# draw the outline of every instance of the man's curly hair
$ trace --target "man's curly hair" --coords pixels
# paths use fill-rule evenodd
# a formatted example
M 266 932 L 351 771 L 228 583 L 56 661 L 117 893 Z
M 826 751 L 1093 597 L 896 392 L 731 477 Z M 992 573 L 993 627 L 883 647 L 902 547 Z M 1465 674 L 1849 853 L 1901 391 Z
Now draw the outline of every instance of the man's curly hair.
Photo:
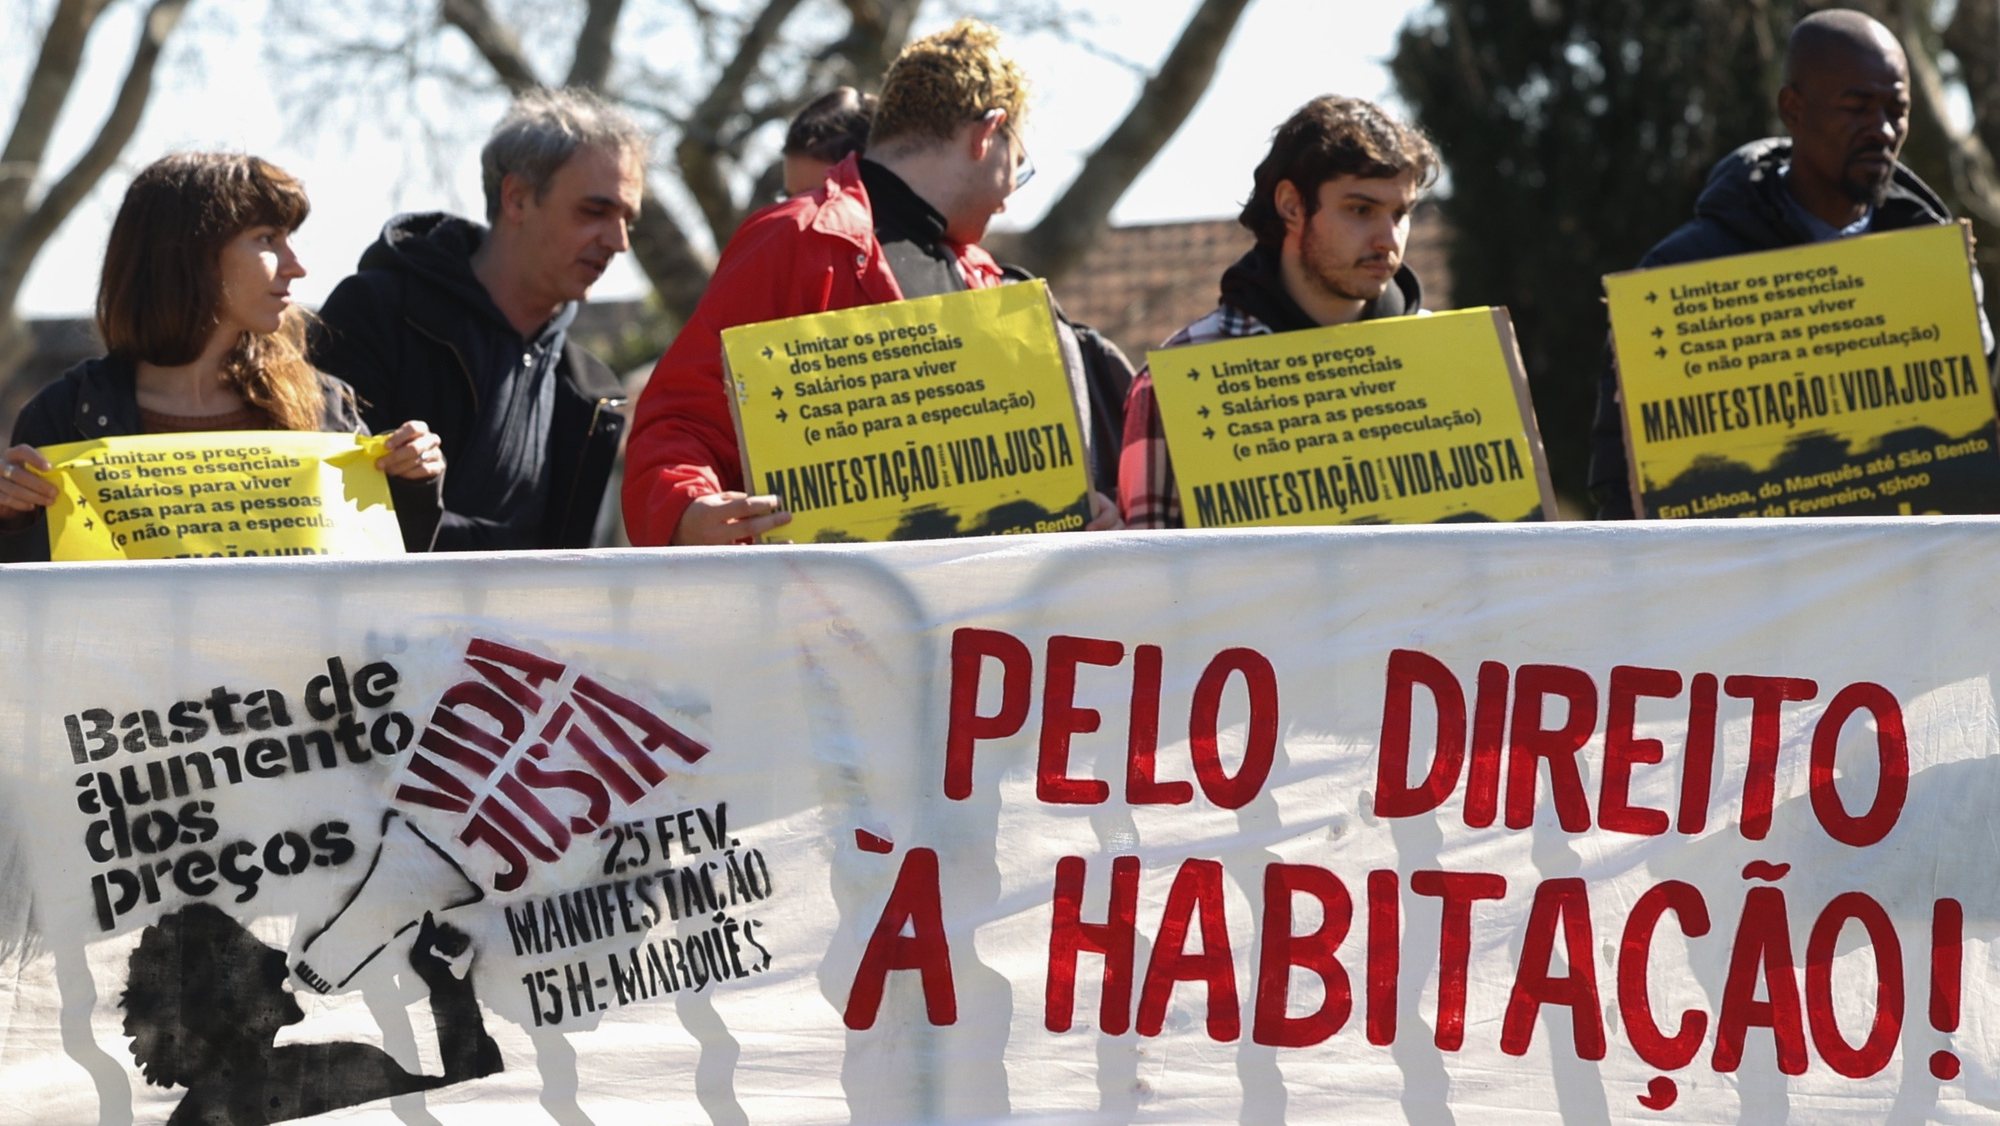
M 885 75 L 869 138 L 870 147 L 922 146 L 951 139 L 960 128 L 996 108 L 1006 110 L 1010 124 L 1017 127 L 1023 121 L 1027 99 L 1027 79 L 1017 64 L 999 50 L 1000 35 L 992 26 L 970 18 L 960 20 L 950 28 L 912 42 L 896 58 Z

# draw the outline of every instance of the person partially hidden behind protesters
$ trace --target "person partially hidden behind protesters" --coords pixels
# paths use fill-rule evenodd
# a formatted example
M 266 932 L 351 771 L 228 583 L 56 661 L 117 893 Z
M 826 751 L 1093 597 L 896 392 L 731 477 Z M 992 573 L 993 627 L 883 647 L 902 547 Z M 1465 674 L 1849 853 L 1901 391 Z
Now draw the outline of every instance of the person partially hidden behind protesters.
M 193 903 L 146 927 L 129 959 L 127 984 L 120 998 L 131 1053 L 149 1084 L 187 1089 L 168 1122 L 248 1126 L 323 1114 L 343 1107 L 459 1083 L 502 1070 L 499 1048 L 487 1033 L 469 974 L 471 954 L 467 936 L 426 916 L 408 956 L 410 966 L 429 989 L 443 1075 L 412 1074 L 378 1046 L 357 1042 L 275 1043 L 281 1030 L 305 1019 L 295 994 L 285 988 L 288 972 L 285 953 L 262 942 L 231 917 L 208 903 Z
M 109 237 L 97 296 L 96 323 L 109 354 L 77 365 L 30 400 L 14 423 L 11 448 L 0 454 L 0 562 L 47 560 L 50 546 L 41 510 L 59 496 L 55 484 L 31 471 L 51 469 L 38 447 L 107 437 L 184 432 L 263 430 L 362 432 L 361 412 L 348 385 L 314 370 L 304 357 L 306 314 L 292 302 L 288 287 L 305 273 L 288 240 L 310 212 L 306 194 L 296 178 L 257 157 L 236 154 L 190 153 L 166 156 L 141 171 L 126 192 Z M 377 465 L 388 475 L 406 550 L 428 550 L 439 523 L 438 483 L 445 465 L 438 439 L 424 422 L 411 420 L 396 426 Z
M 1777 108 L 1789 137 L 1757 140 L 1738 148 L 1715 165 L 1695 204 L 1695 215 L 1651 249 L 1638 265 L 1643 269 L 1954 221 L 1943 201 L 1898 158 L 1909 127 L 1910 92 L 1906 54 L 1890 29 L 1859 11 L 1832 9 L 1812 14 L 1796 24 L 1789 38 Z M 1588 482 L 1601 519 L 1630 519 L 1635 515 L 1615 371 L 1608 361 L 1601 369 Z M 1989 367 L 1994 359 L 1994 335 L 1981 307 L 1979 322 Z
M 627 529 L 635 545 L 713 545 L 748 541 L 791 520 L 775 495 L 748 495 L 723 381 L 721 333 L 732 326 L 1003 285 L 1002 270 L 978 243 L 1011 194 L 1033 171 L 1018 135 L 1026 100 L 1025 78 L 1017 64 L 1000 51 L 997 31 L 970 18 L 906 46 L 885 75 L 865 153 L 836 163 L 816 189 L 757 212 L 732 237 L 699 304 L 655 369 L 637 406 L 622 495 Z M 1116 511 L 1107 497 L 1092 493 L 1093 530 L 1116 525 Z
M 1218 308 L 1169 337 L 1164 348 L 1419 313 L 1422 305 L 1421 285 L 1404 260 L 1412 209 L 1439 173 L 1439 158 L 1427 137 L 1365 100 L 1327 95 L 1306 103 L 1275 131 L 1270 150 L 1254 172 L 1252 193 L 1238 220 L 1256 236 L 1256 245 L 1222 274 Z M 1126 405 L 1124 438 L 1119 467 L 1119 503 L 1128 528 L 1180 528 L 1185 522 L 1149 370 L 1142 370 L 1132 382 Z
M 437 431 L 454 469 L 444 484 L 445 513 L 436 544 L 440 552 L 591 547 L 624 424 L 622 384 L 604 363 L 584 349 L 570 330 L 590 290 L 617 256 L 630 248 L 629 229 L 641 213 L 647 138 L 629 117 L 587 89 L 534 89 L 516 98 L 480 152 L 485 224 L 442 212 L 395 215 L 360 258 L 357 271 L 328 294 L 312 344 L 314 362 L 353 384 L 373 425 L 398 417 L 426 417 Z
M 786 197 L 802 195 L 821 185 L 832 167 L 850 155 L 861 152 L 866 145 L 877 102 L 874 95 L 860 93 L 852 87 L 842 85 L 811 102 L 791 120 L 782 149 L 783 186 Z

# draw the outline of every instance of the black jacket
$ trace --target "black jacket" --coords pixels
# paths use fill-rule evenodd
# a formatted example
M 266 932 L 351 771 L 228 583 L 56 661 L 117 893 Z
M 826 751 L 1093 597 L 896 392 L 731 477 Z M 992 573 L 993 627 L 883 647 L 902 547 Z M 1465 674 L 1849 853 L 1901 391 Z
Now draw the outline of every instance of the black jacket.
M 474 373 L 513 363 L 524 343 L 472 273 L 471 256 L 487 233 L 484 227 L 440 212 L 393 218 L 360 259 L 358 272 L 338 284 L 320 311 L 321 325 L 313 340 L 313 362 L 350 383 L 360 397 L 364 417 L 377 428 L 422 418 L 439 434 L 448 467 L 453 467 L 475 430 L 480 405 Z M 608 367 L 568 340 L 557 367 L 555 407 L 548 437 L 547 510 L 532 542 L 522 542 L 503 525 L 462 514 L 487 506 L 467 503 L 468 498 L 492 496 L 476 472 L 448 472 L 438 550 L 494 550 L 524 548 L 578 548 L 591 546 L 597 517 L 624 425 L 622 387 Z
M 1792 210 L 1780 171 L 1790 160 L 1791 142 L 1788 138 L 1767 138 L 1744 145 L 1717 163 L 1695 205 L 1695 216 L 1658 243 L 1638 264 L 1642 269 L 1806 244 L 1813 241 Z M 1600 519 L 1631 519 L 1634 515 L 1623 437 L 1623 418 L 1609 349 L 1601 371 L 1592 437 L 1589 488 L 1598 505 Z M 1887 199 L 1872 213 L 1866 234 L 1953 222 L 1944 202 L 1913 172 L 1898 162 Z M 1983 307 L 1979 312 L 1982 334 L 1990 338 Z
M 142 434 L 134 368 L 129 361 L 107 356 L 81 362 L 35 395 L 22 410 L 14 424 L 11 443 L 42 447 L 102 438 Z M 439 480 L 419 482 L 390 477 L 389 483 L 406 552 L 429 551 L 438 533 L 441 508 Z M 340 380 L 321 373 L 319 380 L 323 403 L 320 430 L 331 433 L 367 433 L 350 388 Z M 49 555 L 46 522 L 38 517 L 19 529 L 0 528 L 0 562 L 48 561 Z

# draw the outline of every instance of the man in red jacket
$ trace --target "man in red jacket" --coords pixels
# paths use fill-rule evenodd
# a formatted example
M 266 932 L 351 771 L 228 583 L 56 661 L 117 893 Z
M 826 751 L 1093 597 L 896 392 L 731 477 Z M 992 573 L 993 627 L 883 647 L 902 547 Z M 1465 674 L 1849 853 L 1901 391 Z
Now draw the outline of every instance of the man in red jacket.
M 723 379 L 720 333 L 739 325 L 1001 284 L 1001 270 L 977 244 L 1011 193 L 1032 171 L 1016 134 L 1025 105 L 1025 85 L 1019 66 L 999 52 L 997 32 L 978 21 L 962 20 L 950 29 L 914 42 L 892 64 L 884 81 L 867 149 L 836 164 L 818 189 L 756 213 L 731 240 L 699 305 L 657 366 L 639 402 L 628 452 L 622 502 L 629 536 L 636 545 L 732 543 L 760 535 L 790 520 L 776 497 L 746 495 Z

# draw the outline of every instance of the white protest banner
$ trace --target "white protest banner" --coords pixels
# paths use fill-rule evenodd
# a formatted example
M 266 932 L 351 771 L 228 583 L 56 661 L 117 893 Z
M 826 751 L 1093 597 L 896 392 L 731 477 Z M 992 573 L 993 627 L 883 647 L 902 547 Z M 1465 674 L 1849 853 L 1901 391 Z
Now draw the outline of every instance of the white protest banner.
M 0 585 L 0 1024 L 0 1084 L 39 1121 L 534 1120 L 758 1122 L 1528 1120 L 1733 1123 L 1832 1113 L 1855 1120 L 1987 1119 L 2000 1109 L 1999 848 L 1987 828 L 2000 810 L 1992 519 L 1919 518 L 1608 527 L 1453 527 L 1062 536 L 899 545 L 10 568 Z

